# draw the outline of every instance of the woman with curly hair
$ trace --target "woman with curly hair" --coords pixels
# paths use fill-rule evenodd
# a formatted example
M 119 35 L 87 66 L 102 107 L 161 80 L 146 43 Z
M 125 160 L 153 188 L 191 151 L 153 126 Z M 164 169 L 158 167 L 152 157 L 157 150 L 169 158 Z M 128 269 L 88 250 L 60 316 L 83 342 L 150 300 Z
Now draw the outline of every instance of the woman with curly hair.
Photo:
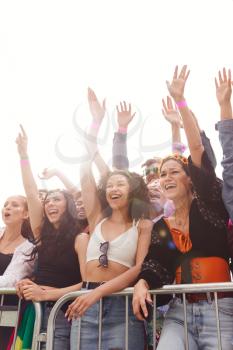
M 90 238 L 87 250 L 86 279 L 83 283 L 83 289 L 92 291 L 77 298 L 68 308 L 67 315 L 72 320 L 71 339 L 71 349 L 76 350 L 79 342 L 82 350 L 92 350 L 98 347 L 98 338 L 100 305 L 99 301 L 102 297 L 102 332 L 101 337 L 102 349 L 125 349 L 125 298 L 110 295 L 127 287 L 132 286 L 140 270 L 141 264 L 147 252 L 150 240 L 151 222 L 147 220 L 148 214 L 147 208 L 149 201 L 147 187 L 140 175 L 126 171 L 116 171 L 110 172 L 101 180 L 98 189 L 93 176 L 91 166 L 96 154 L 96 146 L 97 126 L 101 121 L 104 115 L 104 108 L 99 105 L 99 112 L 94 113 L 92 126 L 87 137 L 88 143 L 87 147 L 90 152 L 90 159 L 81 167 L 81 183 L 83 200 L 90 230 Z M 137 321 L 132 312 L 131 304 L 129 301 L 129 349 L 144 350 L 144 327 L 143 322 Z M 93 92 L 89 90 L 89 103 L 92 111 L 97 108 L 98 102 Z
M 69 292 L 79 290 L 81 285 L 85 255 L 88 239 L 88 235 L 84 233 L 80 235 L 81 229 L 77 216 L 76 206 L 71 194 L 64 190 L 58 190 L 48 191 L 42 204 L 39 198 L 36 184 L 33 177 L 27 151 L 27 135 L 21 126 L 22 133 L 18 134 L 17 142 L 20 159 L 22 176 L 25 190 L 28 201 L 29 213 L 35 244 L 31 257 L 37 257 L 37 263 L 34 273 L 33 280 L 26 279 L 19 282 L 17 286 L 19 294 L 23 296 L 26 300 L 40 301 L 44 301 L 43 308 L 42 331 L 46 331 L 48 317 L 55 300 Z M 64 311 L 60 310 L 56 319 L 54 346 L 55 350 L 69 350 L 70 346 L 70 325 L 64 315 Z
M 229 264 L 229 250 L 227 238 L 227 228 L 228 216 L 221 197 L 222 183 L 216 176 L 213 166 L 203 146 L 198 128 L 184 97 L 184 87 L 189 74 L 185 65 L 179 74 L 176 66 L 172 83 L 167 83 L 169 91 L 181 113 L 191 155 L 188 159 L 178 154 L 169 156 L 162 160 L 160 168 L 160 184 L 167 198 L 173 201 L 175 208 L 174 213 L 167 219 L 162 218 L 153 225 L 151 244 L 147 255 L 143 263 L 138 282 L 135 287 L 133 301 L 134 312 L 138 319 L 144 319 L 148 314 L 146 303 L 152 303 L 151 296 L 148 290 L 158 288 L 166 284 L 172 284 L 174 280 L 178 284 L 184 284 L 230 282 L 231 278 Z M 216 327 L 216 318 L 214 293 L 186 293 L 188 344 L 186 344 L 184 325 L 184 307 L 182 295 L 178 294 L 170 301 L 157 350 L 182 350 L 186 349 L 197 350 L 219 349 Z M 221 348 L 225 350 L 232 350 L 233 308 L 233 292 L 218 292 L 218 306 L 221 336 Z

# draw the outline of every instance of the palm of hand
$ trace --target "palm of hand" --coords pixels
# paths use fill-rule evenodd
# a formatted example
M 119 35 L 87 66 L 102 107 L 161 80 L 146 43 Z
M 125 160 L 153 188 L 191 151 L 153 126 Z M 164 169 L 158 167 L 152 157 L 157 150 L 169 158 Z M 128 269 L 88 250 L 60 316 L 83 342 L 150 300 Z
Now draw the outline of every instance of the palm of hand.
M 90 111 L 92 116 L 96 122 L 101 123 L 102 119 L 104 118 L 105 110 L 105 99 L 102 104 L 103 105 L 101 105 L 96 96 L 95 92 L 90 88 L 88 88 L 88 102 Z
M 131 112 L 127 111 L 123 111 L 121 112 L 119 111 L 117 116 L 118 122 L 119 125 L 123 127 L 126 127 L 130 122 L 132 118 Z
M 170 111 L 164 115 L 167 121 L 168 121 L 172 124 L 177 124 L 181 127 L 182 126 L 181 122 L 180 117 L 177 111 L 173 110 Z
M 226 102 L 230 101 L 231 95 L 231 88 L 228 83 L 229 82 L 224 82 L 217 88 L 216 93 L 218 101 L 220 105 Z
M 185 84 L 185 80 L 181 78 L 177 78 L 179 79 L 173 79 L 172 83 L 168 86 L 169 92 L 174 99 L 181 98 L 183 98 L 182 97 L 184 93 Z
M 105 109 L 101 106 L 98 100 L 93 100 L 89 101 L 89 106 L 91 113 L 93 117 L 96 121 L 101 122 L 103 118 L 105 113 Z

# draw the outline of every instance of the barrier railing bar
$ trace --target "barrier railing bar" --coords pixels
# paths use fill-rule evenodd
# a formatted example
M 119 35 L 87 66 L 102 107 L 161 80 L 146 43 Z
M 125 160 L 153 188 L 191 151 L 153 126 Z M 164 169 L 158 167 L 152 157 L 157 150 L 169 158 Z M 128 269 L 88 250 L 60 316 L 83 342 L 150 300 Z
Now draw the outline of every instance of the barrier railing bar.
M 15 344 L 17 336 L 18 324 L 20 312 L 21 306 L 21 299 L 19 299 L 18 303 L 18 307 L 16 321 L 14 335 L 12 346 L 12 350 L 13 349 L 15 348 Z
M 80 350 L 81 343 L 80 345 L 81 341 L 81 336 L 80 338 L 81 334 L 81 317 L 79 317 L 78 320 L 78 345 L 77 350 Z
M 40 303 L 38 302 L 34 302 L 35 314 L 35 319 L 32 342 L 32 348 L 33 350 L 37 350 L 39 347 L 38 348 L 39 343 L 38 341 L 38 337 L 40 333 L 41 328 L 42 316 L 42 308 Z
M 153 297 L 153 350 L 155 350 L 157 348 L 156 341 L 156 308 L 157 310 L 156 303 L 156 294 L 154 294 Z
M 200 293 L 228 291 L 233 291 L 233 286 L 232 282 L 225 282 L 223 283 L 188 284 L 176 285 L 167 285 L 155 290 L 150 290 L 150 293 L 154 295 L 154 294 L 158 295 L 163 294 L 172 294 L 195 293 Z M 76 292 L 68 293 L 57 301 L 53 307 L 50 313 L 48 321 L 47 331 L 47 335 L 46 350 L 53 350 L 53 342 L 54 334 L 53 334 L 55 319 L 57 313 L 60 308 L 64 303 L 77 297 L 84 294 L 88 293 L 90 291 L 78 291 Z M 120 296 L 132 295 L 133 288 L 128 288 L 120 292 L 111 295 L 122 295 Z
M 216 315 L 217 330 L 218 344 L 218 349 L 221 350 L 222 350 L 221 339 L 220 325 L 219 314 L 218 305 L 217 292 L 214 292 L 215 309 Z
M 99 333 L 98 346 L 98 350 L 101 350 L 102 336 L 102 315 L 103 307 L 103 303 L 102 299 L 100 299 L 99 308 Z
M 183 302 L 184 314 L 184 324 L 185 340 L 185 350 L 189 350 L 188 336 L 187 319 L 187 309 L 186 298 L 185 293 L 182 293 Z
M 129 302 L 128 298 L 130 297 L 126 296 L 125 299 L 125 349 L 128 350 L 128 343 L 129 345 L 128 339 L 129 341 L 128 337 L 128 333 L 129 319 L 129 313 L 128 315 L 129 307 Z

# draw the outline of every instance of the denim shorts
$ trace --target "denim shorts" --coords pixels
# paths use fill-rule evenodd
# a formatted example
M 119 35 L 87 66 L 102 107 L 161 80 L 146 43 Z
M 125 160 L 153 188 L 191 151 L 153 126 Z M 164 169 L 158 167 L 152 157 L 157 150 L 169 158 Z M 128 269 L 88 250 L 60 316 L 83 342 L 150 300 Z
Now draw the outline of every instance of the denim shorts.
M 111 296 L 103 298 L 102 305 L 102 315 L 101 350 L 125 350 L 125 297 L 119 296 Z M 80 340 L 80 350 L 98 350 L 99 330 L 99 321 L 100 301 L 89 308 L 81 318 L 72 320 L 71 333 L 71 350 L 78 350 L 78 337 Z M 129 314 L 128 329 L 128 350 L 144 350 L 145 338 L 144 322 L 137 320 L 133 314 L 132 307 L 132 298 L 129 296 L 128 316 Z M 78 336 L 80 331 L 80 337 Z
M 187 302 L 187 320 L 188 332 L 189 350 L 217 350 L 218 348 L 217 327 L 215 305 L 215 301 L 209 301 L 203 300 L 198 302 L 192 303 Z M 169 309 L 166 313 L 161 335 L 157 349 L 158 350 L 185 350 L 184 316 L 184 306 L 182 300 L 178 298 L 174 298 L 169 305 Z M 218 301 L 219 316 L 221 336 L 222 350 L 233 350 L 233 298 L 220 298 Z

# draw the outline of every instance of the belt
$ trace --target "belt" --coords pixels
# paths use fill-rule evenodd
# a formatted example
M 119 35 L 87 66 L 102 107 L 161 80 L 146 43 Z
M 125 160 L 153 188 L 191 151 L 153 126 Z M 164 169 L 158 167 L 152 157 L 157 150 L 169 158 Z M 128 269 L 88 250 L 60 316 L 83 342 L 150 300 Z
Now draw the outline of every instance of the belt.
M 106 282 L 88 282 L 84 281 L 82 285 L 82 288 L 85 288 L 89 290 L 90 289 L 94 289 L 105 283 Z
M 195 303 L 201 301 L 206 301 L 210 302 L 210 301 L 214 300 L 214 292 L 210 292 L 206 293 L 187 293 L 186 296 L 186 300 L 190 303 Z M 233 292 L 217 292 L 217 295 L 218 299 L 227 298 L 233 298 Z M 180 298 L 183 302 L 183 296 L 180 294 L 176 294 L 176 297 Z
M 230 271 L 228 263 L 223 258 L 217 257 L 198 257 L 190 259 L 190 267 L 192 278 L 192 283 L 208 283 L 227 282 L 231 281 Z M 181 267 L 179 266 L 176 271 L 176 284 L 181 284 Z

